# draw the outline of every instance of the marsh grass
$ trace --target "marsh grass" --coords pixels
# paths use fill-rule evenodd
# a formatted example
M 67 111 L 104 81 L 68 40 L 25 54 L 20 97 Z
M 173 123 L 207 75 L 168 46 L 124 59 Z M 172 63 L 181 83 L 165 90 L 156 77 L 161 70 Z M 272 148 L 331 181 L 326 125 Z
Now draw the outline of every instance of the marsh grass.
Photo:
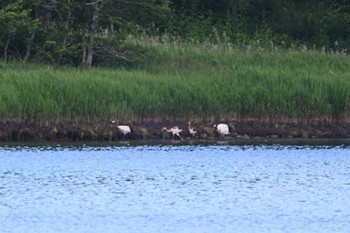
M 130 37 L 127 42 L 130 47 L 136 46 L 143 51 L 143 55 L 138 58 L 136 67 L 129 69 L 95 68 L 89 69 L 67 68 L 54 68 L 42 65 L 25 65 L 16 63 L 0 64 L 0 119 L 11 118 L 21 120 L 32 119 L 41 121 L 62 119 L 92 121 L 105 121 L 115 118 L 121 121 L 140 121 L 150 119 L 191 119 L 236 120 L 255 119 L 263 121 L 350 121 L 350 57 L 309 50 L 305 51 L 283 50 L 250 46 L 242 47 L 234 47 L 230 44 L 184 43 L 162 39 L 155 40 L 150 38 L 141 40 Z

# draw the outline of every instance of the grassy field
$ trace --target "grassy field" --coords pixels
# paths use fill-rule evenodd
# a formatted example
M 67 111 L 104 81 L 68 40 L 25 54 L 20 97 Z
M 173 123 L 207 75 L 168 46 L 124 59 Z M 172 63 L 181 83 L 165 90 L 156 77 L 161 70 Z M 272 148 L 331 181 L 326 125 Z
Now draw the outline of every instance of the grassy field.
M 130 69 L 96 68 L 88 69 L 66 68 L 54 68 L 44 65 L 9 63 L 0 62 L 0 119 L 16 119 L 20 121 L 31 119 L 43 121 L 48 120 L 86 120 L 103 121 L 115 118 L 126 121 L 141 121 L 145 119 L 217 119 L 237 120 L 248 119 L 287 121 L 306 121 L 321 120 L 350 122 L 350 56 L 322 53 L 317 51 L 307 50 L 286 51 L 275 48 L 264 49 L 257 47 L 234 47 L 229 44 L 217 45 L 148 40 L 140 41 L 131 39 L 128 45 L 137 46 L 144 51 L 137 61 L 138 66 Z

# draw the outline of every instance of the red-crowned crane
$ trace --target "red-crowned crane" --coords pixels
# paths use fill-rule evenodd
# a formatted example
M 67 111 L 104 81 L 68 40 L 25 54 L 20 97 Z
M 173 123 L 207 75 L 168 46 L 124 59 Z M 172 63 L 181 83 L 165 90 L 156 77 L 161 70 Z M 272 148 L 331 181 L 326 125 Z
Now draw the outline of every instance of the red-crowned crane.
M 221 124 L 223 123 L 216 125 L 214 125 L 214 127 L 219 134 L 223 136 L 229 135 L 230 134 L 228 125 L 226 124 Z
M 188 129 L 191 135 L 192 135 L 192 139 L 194 137 L 197 132 L 198 131 L 194 131 L 196 130 L 192 127 L 191 126 L 191 122 L 188 122 Z
M 131 131 L 131 130 L 129 126 L 125 125 L 117 125 L 117 127 L 122 134 L 124 135 L 124 139 L 126 139 L 126 135 L 132 132 Z M 110 123 L 114 124 L 117 122 L 113 121 Z
M 162 131 L 171 132 L 173 137 L 172 136 L 172 140 L 174 140 L 174 136 L 177 135 L 183 142 L 183 139 L 180 135 L 179 133 L 182 132 L 182 129 L 180 129 L 176 126 L 171 128 L 169 129 L 168 130 L 165 126 L 162 130 Z

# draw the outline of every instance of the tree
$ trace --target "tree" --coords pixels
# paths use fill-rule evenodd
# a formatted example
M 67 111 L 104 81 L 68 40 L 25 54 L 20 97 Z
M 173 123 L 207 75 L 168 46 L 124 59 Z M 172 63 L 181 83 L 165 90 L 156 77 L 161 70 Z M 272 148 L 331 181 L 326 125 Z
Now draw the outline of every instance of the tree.
M 14 39 L 16 35 L 21 35 L 19 34 L 25 35 L 35 27 L 35 22 L 30 18 L 29 13 L 30 15 L 30 10 L 24 8 L 24 2 L 20 0 L 20 1 L 11 2 L 5 5 L 0 11 L 0 30 L 3 32 L 1 37 L 2 41 L 5 41 L 3 55 L 4 53 L 4 60 L 7 61 L 9 57 L 9 52 L 8 54 L 10 42 Z
M 108 0 L 96 0 L 85 5 L 90 7 L 90 18 L 91 16 L 90 26 L 87 31 L 87 35 L 83 37 L 86 46 L 83 51 L 83 58 L 82 63 L 88 66 L 91 66 L 93 61 L 93 57 L 95 53 L 96 45 L 96 39 L 99 35 L 104 34 L 103 37 L 116 37 L 114 33 L 114 25 L 120 26 L 119 21 L 123 21 L 125 26 L 131 23 L 137 24 L 141 22 L 134 21 L 136 15 L 140 17 L 150 10 L 153 11 L 153 16 L 155 15 L 154 12 L 156 12 L 160 15 L 164 11 L 168 9 L 168 0 L 136 0 L 132 1 L 128 0 L 120 0 L 116 1 Z M 124 53 L 120 53 L 102 42 L 107 40 L 100 40 L 99 45 L 106 54 L 108 56 L 114 56 L 117 58 L 127 59 Z M 102 33 L 102 29 L 106 29 L 106 33 Z M 108 28 L 110 28 L 112 33 L 108 33 Z M 101 25 L 101 17 L 103 20 L 103 25 Z M 120 39 L 117 35 L 117 41 Z M 137 11 L 141 8 L 141 11 Z
M 163 10 L 167 9 L 168 0 L 119 0 L 115 1 L 109 0 L 93 0 L 89 1 L 65 0 L 8 0 L 0 2 L 0 28 L 1 32 L 0 39 L 0 47 L 3 48 L 4 59 L 7 60 L 10 52 L 17 53 L 17 57 L 23 58 L 24 62 L 30 58 L 31 54 L 35 55 L 37 60 L 58 64 L 62 64 L 72 63 L 77 64 L 77 60 L 81 58 L 81 63 L 87 66 L 91 66 L 98 47 L 98 53 L 101 59 L 105 56 L 113 56 L 120 59 L 127 59 L 126 53 L 118 51 L 128 30 L 142 24 L 150 27 L 155 25 L 146 25 L 146 22 L 158 21 L 156 15 L 160 15 Z M 11 41 L 16 45 L 10 50 Z
M 128 34 L 143 32 L 156 36 L 164 32 L 188 40 L 194 40 L 218 42 L 217 38 L 222 39 L 226 42 L 241 42 L 252 43 L 256 41 L 264 41 L 267 45 L 271 41 L 287 45 L 293 43 L 323 46 L 336 50 L 343 48 L 350 49 L 350 13 L 350 2 L 345 0 L 294 0 L 290 1 L 286 0 L 90 0 L 86 1 L 72 0 L 1 0 L 0 5 L 0 45 L 1 55 L 6 61 L 12 58 L 21 59 L 25 62 L 31 59 L 56 65 L 69 64 L 89 66 L 107 61 L 122 60 L 132 62 L 136 49 L 132 50 L 125 45 L 124 41 Z

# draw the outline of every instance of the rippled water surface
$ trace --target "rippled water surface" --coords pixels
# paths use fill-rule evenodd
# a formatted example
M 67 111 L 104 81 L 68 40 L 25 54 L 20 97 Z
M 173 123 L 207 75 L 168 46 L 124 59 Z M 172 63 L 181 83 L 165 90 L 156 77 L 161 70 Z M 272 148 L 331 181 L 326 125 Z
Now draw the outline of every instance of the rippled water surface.
M 207 146 L 175 145 L 156 145 L 154 146 L 60 147 L 0 147 L 0 233 L 27 232 L 31 233 L 68 232 L 96 233 L 137 232 L 188 232 L 192 233 L 237 232 L 350 232 L 350 151 L 348 146 L 292 146 L 274 145 L 262 146 L 216 145 Z

